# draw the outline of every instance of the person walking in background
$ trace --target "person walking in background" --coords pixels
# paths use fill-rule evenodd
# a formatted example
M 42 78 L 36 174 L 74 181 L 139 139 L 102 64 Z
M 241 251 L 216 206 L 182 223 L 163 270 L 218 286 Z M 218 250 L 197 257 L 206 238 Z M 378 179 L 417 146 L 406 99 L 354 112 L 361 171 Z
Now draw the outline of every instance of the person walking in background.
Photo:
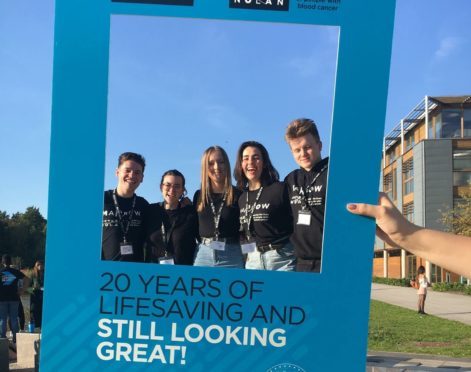
M 185 178 L 182 173 L 174 169 L 165 172 L 162 176 L 160 186 L 160 190 L 164 201 L 160 203 L 151 204 L 145 217 L 147 234 L 145 252 L 146 258 L 146 262 L 150 262 L 163 264 L 192 265 L 196 247 L 196 238 L 198 229 L 196 212 L 193 205 L 182 205 L 182 199 L 186 195 Z
M 210 146 L 203 154 L 201 162 L 201 189 L 194 194 L 193 202 L 197 209 L 198 215 L 200 243 L 197 252 L 194 265 L 199 266 L 234 268 L 244 268 L 244 261 L 239 240 L 239 232 L 240 228 L 238 198 L 242 192 L 232 186 L 230 163 L 226 153 L 220 146 Z
M 293 223 L 287 185 L 279 180 L 279 174 L 272 164 L 266 148 L 260 143 L 253 141 L 249 141 L 241 144 L 238 151 L 234 174 L 239 189 L 244 190 L 239 198 L 240 218 L 240 223 L 243 228 L 245 239 L 241 245 L 243 253 L 247 253 L 246 269 L 289 271 L 295 271 L 296 263 L 293 245 L 290 241 L 290 236 L 293 230 Z
M 7 323 L 8 317 L 11 323 L 12 340 L 14 346 L 16 343 L 16 335 L 19 331 L 18 316 L 19 300 L 20 302 L 19 296 L 23 288 L 23 279 L 26 276 L 20 271 L 11 267 L 12 261 L 10 255 L 4 254 L 2 257 L 2 263 L 4 266 L 0 271 L 0 277 L 1 281 L 0 286 L 0 338 L 6 338 Z
M 415 284 L 416 289 L 417 287 L 418 301 L 418 313 L 421 314 L 426 314 L 424 310 L 424 307 L 427 294 L 427 289 L 430 284 L 429 283 L 428 279 L 425 275 L 425 267 L 421 265 L 418 269 Z
M 45 268 L 43 260 L 37 260 L 30 274 L 30 279 L 31 283 L 30 292 L 31 293 L 30 300 L 30 318 L 34 323 L 35 327 L 41 328 L 42 324 L 43 293 L 44 291 L 44 278 Z

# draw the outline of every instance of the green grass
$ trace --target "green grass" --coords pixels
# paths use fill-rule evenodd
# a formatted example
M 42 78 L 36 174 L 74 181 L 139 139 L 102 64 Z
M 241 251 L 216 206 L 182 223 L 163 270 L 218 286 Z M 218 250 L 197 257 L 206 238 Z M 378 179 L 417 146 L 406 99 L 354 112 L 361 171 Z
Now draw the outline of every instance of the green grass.
M 422 316 L 411 310 L 377 301 L 372 300 L 370 313 L 368 349 L 372 351 L 401 352 L 440 355 L 455 357 L 471 358 L 471 326 L 459 322 L 447 320 L 430 315 Z

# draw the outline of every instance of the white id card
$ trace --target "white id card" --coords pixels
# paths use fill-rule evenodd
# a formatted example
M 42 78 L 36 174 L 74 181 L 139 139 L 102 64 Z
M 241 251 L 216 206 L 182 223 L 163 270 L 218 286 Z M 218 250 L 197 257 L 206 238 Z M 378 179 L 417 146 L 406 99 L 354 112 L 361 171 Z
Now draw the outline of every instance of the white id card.
M 225 242 L 222 241 L 212 240 L 209 247 L 214 250 L 224 251 L 225 247 Z
M 125 243 L 121 243 L 120 246 L 120 251 L 121 255 L 129 255 L 133 254 L 133 246 L 131 244 Z
M 305 225 L 310 226 L 311 220 L 311 213 L 308 211 L 299 211 L 298 215 L 298 219 L 297 224 L 300 225 Z
M 159 263 L 165 265 L 172 265 L 176 264 L 174 262 L 174 258 L 172 257 L 161 257 L 163 258 L 159 258 Z
M 241 244 L 241 249 L 243 254 L 247 254 L 255 251 L 256 249 L 256 243 L 254 242 L 249 243 Z

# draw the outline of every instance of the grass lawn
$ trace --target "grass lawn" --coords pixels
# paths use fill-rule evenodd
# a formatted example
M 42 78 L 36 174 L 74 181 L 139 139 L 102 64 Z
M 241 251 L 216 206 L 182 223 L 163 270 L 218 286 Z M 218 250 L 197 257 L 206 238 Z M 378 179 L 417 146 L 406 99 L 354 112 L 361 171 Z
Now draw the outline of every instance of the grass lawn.
M 453 357 L 460 357 L 471 358 L 471 326 L 429 315 L 420 315 L 415 311 L 373 300 L 372 299 L 370 312 L 368 350 L 375 351 L 400 352 L 441 355 Z

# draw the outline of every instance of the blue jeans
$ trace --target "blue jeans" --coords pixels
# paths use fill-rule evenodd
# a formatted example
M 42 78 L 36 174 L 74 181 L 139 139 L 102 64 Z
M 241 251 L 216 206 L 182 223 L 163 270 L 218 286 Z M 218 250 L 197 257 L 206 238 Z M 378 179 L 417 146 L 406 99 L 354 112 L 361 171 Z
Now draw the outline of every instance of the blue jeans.
M 247 260 L 245 268 L 247 269 L 264 270 L 289 271 L 295 271 L 296 263 L 296 259 L 294 253 L 294 248 L 292 244 L 288 242 L 281 248 L 275 250 L 271 250 L 264 253 L 256 251 L 248 254 Z
M 0 338 L 6 338 L 7 321 L 8 317 L 10 318 L 12 334 L 13 334 L 13 342 L 16 342 L 16 335 L 19 331 L 18 317 L 18 313 L 19 301 L 0 301 Z
M 197 248 L 197 251 L 194 263 L 194 266 L 219 267 L 232 268 L 244 268 L 244 263 L 243 256 L 241 250 L 240 244 L 234 243 L 226 243 L 224 251 L 215 250 L 204 244 L 200 243 Z

